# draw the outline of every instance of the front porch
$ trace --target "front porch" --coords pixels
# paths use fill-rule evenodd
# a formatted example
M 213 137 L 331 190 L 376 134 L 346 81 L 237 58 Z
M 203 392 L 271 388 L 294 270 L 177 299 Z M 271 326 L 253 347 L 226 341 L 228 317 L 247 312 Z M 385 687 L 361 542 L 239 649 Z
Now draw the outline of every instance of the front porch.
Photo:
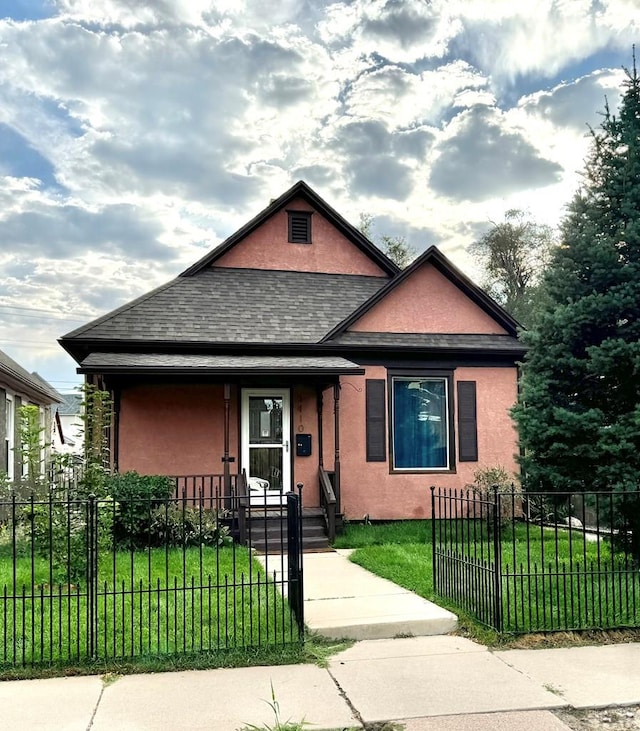
M 82 369 L 95 386 L 112 394 L 111 459 L 113 471 L 186 476 L 181 478 L 190 497 L 195 497 L 200 484 L 205 496 L 233 494 L 240 474 L 245 473 L 244 495 L 251 503 L 278 506 L 286 493 L 303 483 L 303 508 L 323 509 L 330 538 L 340 526 L 341 502 L 341 469 L 340 414 L 341 384 L 345 376 L 363 376 L 364 368 L 343 358 L 288 356 L 213 356 L 188 353 L 160 357 L 145 353 L 95 354 L 84 360 Z M 223 485 L 214 484 L 221 476 Z

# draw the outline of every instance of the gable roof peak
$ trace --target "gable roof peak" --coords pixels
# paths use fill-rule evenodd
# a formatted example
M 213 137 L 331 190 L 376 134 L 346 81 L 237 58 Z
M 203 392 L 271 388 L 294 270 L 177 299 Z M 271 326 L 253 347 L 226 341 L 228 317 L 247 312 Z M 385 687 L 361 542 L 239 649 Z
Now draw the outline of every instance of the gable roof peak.
M 268 206 L 233 234 L 194 264 L 178 276 L 187 277 L 192 276 L 215 263 L 218 259 L 274 215 L 284 208 L 295 198 L 303 198 L 317 211 L 323 215 L 337 230 L 374 262 L 389 276 L 394 277 L 400 271 L 396 264 L 379 249 L 361 232 L 343 217 L 311 188 L 305 181 L 299 180 L 279 197 L 271 200 Z
M 430 263 L 442 274 L 461 290 L 470 299 L 505 329 L 507 333 L 515 337 L 521 324 L 481 288 L 451 262 L 435 245 L 431 245 L 408 266 L 399 273 L 324 337 L 322 342 L 326 342 L 343 333 L 363 315 L 426 263 Z

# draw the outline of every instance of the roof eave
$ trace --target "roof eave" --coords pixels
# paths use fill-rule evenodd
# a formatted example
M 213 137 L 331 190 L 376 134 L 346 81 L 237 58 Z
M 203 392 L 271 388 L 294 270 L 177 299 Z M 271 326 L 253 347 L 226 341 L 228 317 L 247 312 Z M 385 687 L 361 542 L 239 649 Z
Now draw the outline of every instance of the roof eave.
M 80 374 L 124 375 L 193 376 L 201 375 L 214 376 L 280 376 L 284 375 L 297 376 L 316 376 L 365 375 L 365 369 L 360 367 L 328 368 L 301 368 L 297 367 L 263 368 L 244 369 L 240 368 L 185 367 L 158 367 L 110 366 L 106 367 L 94 366 L 80 367 L 76 370 Z
M 13 374 L 8 371 L 3 369 L 0 373 L 0 380 L 2 380 L 12 389 L 17 393 L 21 393 L 36 401 L 42 402 L 44 406 L 59 403 L 59 394 L 55 394 L 37 386 L 38 385 L 26 381 L 17 374 Z

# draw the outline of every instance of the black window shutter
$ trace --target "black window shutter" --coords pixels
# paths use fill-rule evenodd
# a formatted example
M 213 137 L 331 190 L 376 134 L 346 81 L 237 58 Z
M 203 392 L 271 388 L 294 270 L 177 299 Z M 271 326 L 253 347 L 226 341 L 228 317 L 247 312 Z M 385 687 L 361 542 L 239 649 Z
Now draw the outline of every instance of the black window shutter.
M 457 387 L 458 428 L 459 462 L 478 462 L 477 420 L 476 401 L 476 381 L 458 381 Z
M 386 462 L 386 441 L 385 418 L 386 409 L 385 392 L 385 379 L 366 379 L 366 461 L 371 462 Z

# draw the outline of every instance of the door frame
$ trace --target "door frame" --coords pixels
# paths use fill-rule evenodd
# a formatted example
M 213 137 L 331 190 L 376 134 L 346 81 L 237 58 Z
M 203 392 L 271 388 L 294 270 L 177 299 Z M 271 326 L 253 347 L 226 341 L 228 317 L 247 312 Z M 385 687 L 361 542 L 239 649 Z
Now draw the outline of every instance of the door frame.
M 274 397 L 282 399 L 282 445 L 272 444 L 258 446 L 282 446 L 282 482 L 283 494 L 291 490 L 293 466 L 292 451 L 291 398 L 291 387 L 258 388 L 244 387 L 241 389 L 240 424 L 240 443 L 241 465 L 246 470 L 247 478 L 251 477 L 249 471 L 250 457 L 249 428 L 249 397 Z

